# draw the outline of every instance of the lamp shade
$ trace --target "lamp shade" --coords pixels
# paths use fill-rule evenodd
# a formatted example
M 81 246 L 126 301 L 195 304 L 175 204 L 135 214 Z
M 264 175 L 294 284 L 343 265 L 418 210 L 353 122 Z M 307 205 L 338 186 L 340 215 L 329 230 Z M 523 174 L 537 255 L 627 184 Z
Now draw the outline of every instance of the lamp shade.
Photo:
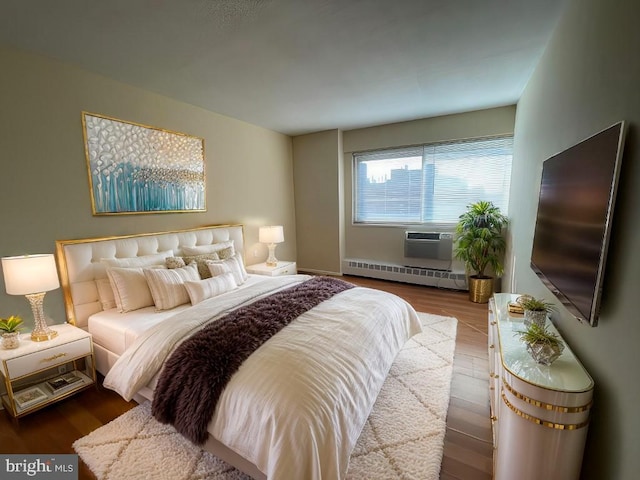
M 2 258 L 2 264 L 5 286 L 7 294 L 14 295 L 25 295 L 53 290 L 60 286 L 58 278 L 54 255 L 52 254 L 37 254 L 35 255 L 28 255 Z
M 284 242 L 283 226 L 265 226 L 259 228 L 259 243 L 266 243 L 270 244 L 275 243 L 280 243 Z

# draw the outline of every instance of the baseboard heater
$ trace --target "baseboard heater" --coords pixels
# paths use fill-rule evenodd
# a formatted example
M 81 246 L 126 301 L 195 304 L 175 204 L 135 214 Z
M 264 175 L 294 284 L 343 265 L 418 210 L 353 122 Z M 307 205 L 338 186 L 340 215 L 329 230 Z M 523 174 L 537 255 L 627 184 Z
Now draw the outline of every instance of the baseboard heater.
M 370 260 L 356 259 L 345 259 L 342 263 L 343 274 L 403 282 L 457 290 L 468 290 L 465 272 L 455 272 L 426 268 L 409 267 L 382 262 L 378 262 Z

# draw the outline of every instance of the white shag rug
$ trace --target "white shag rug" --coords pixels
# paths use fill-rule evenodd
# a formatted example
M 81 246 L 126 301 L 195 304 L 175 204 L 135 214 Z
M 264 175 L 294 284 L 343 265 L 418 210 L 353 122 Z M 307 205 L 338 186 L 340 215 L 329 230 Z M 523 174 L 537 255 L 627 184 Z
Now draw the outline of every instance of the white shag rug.
M 381 480 L 404 479 L 438 480 L 443 452 L 454 353 L 457 322 L 455 318 L 419 313 L 425 330 L 411 339 L 403 348 L 396 359 L 384 384 L 351 457 L 347 478 L 351 480 Z M 99 480 L 121 480 L 147 478 L 174 480 L 208 479 L 213 480 L 245 480 L 250 478 L 208 452 L 203 451 L 180 435 L 171 426 L 159 423 L 150 415 L 150 402 L 136 407 L 77 441 L 72 446 Z

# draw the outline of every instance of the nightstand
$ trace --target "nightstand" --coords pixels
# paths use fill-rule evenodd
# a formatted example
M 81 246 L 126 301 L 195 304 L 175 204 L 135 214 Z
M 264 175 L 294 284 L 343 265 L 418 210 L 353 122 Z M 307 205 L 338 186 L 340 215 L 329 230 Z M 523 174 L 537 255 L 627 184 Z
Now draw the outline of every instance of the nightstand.
M 48 341 L 36 342 L 32 341 L 29 334 L 21 334 L 20 347 L 11 350 L 0 349 L 0 374 L 3 378 L 6 390 L 2 397 L 2 403 L 9 414 L 17 418 L 56 402 L 96 383 L 96 377 L 92 338 L 88 332 L 68 324 L 60 324 L 52 327 L 59 333 L 56 337 Z
M 297 267 L 296 262 L 278 261 L 276 267 L 268 266 L 264 263 L 250 265 L 245 268 L 248 273 L 270 276 L 291 275 L 297 273 Z

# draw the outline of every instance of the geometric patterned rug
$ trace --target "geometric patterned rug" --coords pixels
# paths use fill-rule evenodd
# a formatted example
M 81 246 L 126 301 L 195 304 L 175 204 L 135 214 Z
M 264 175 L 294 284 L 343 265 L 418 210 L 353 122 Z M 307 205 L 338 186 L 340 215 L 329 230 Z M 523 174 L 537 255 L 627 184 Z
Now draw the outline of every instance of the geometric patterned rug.
M 438 480 L 442 459 L 454 355 L 457 319 L 420 313 L 424 332 L 413 337 L 399 353 L 382 388 L 351 457 L 347 476 L 349 480 L 382 480 L 405 479 Z M 73 443 L 75 450 L 99 480 L 157 479 L 178 480 L 208 479 L 213 480 L 249 480 L 247 476 L 211 454 L 202 450 L 177 433 L 171 426 L 157 422 L 150 414 L 150 402 L 145 402 Z

